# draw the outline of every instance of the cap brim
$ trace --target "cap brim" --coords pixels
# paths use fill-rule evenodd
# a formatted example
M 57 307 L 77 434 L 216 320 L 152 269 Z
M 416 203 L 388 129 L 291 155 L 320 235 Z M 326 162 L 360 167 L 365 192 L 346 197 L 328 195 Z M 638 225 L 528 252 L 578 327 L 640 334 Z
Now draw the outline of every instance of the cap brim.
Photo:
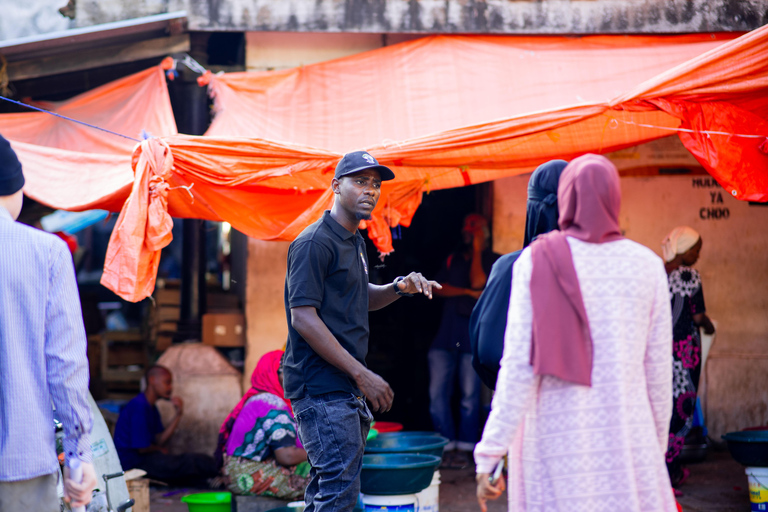
M 386 166 L 373 164 L 373 165 L 365 166 L 353 169 L 346 172 L 340 175 L 336 176 L 337 178 L 357 173 L 366 170 L 375 170 L 379 171 L 380 177 L 382 181 L 386 181 L 393 180 L 395 176 L 394 172 Z

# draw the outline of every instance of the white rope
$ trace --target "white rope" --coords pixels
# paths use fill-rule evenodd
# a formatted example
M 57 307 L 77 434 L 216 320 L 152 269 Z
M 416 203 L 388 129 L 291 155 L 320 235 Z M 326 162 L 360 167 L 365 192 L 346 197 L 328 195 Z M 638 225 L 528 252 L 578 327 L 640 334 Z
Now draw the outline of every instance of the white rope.
M 768 138 L 766 135 L 741 134 L 717 131 L 697 130 L 659 126 L 642 123 L 638 123 L 621 119 L 612 118 L 612 121 L 617 121 L 642 127 L 671 131 L 676 132 L 699 133 L 708 135 L 720 135 L 747 138 L 761 139 Z M 614 129 L 619 125 L 617 124 L 614 126 L 609 126 Z

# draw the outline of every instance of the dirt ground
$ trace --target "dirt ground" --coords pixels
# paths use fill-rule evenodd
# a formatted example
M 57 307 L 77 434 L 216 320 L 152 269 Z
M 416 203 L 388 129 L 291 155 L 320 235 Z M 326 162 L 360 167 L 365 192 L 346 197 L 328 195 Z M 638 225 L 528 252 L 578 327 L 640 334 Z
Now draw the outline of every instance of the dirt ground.
M 691 476 L 682 488 L 683 496 L 677 498 L 685 512 L 742 512 L 750 509 L 747 481 L 744 467 L 733 461 L 727 451 L 709 451 L 706 461 L 688 466 L 691 471 Z M 475 496 L 474 470 L 470 467 L 463 469 L 441 469 L 440 504 L 440 512 L 467 512 L 480 511 Z M 187 512 L 187 506 L 179 500 L 186 494 L 196 492 L 205 492 L 204 490 L 151 487 L 151 512 Z M 488 512 L 500 512 L 508 510 L 505 497 L 493 502 L 489 502 Z

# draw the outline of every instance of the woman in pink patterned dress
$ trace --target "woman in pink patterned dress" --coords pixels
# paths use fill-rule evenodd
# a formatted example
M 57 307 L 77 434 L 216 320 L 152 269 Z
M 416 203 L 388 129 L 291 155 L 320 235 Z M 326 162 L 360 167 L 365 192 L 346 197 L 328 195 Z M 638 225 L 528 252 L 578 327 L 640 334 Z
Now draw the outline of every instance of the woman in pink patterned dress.
M 572 161 L 562 173 L 558 189 L 559 231 L 541 237 L 522 253 L 515 266 L 499 381 L 483 436 L 475 451 L 480 507 L 485 511 L 487 499 L 499 497 L 503 484 L 489 485 L 489 474 L 504 455 L 509 454 L 508 510 L 534 512 L 673 512 L 677 510 L 664 459 L 671 409 L 672 328 L 666 276 L 661 259 L 645 247 L 622 237 L 619 227 L 620 191 L 618 174 L 612 163 L 600 155 L 585 155 Z
M 252 386 L 225 420 L 220 430 L 216 458 L 223 466 L 223 472 L 228 480 L 228 487 L 234 494 L 267 496 L 290 500 L 302 499 L 308 482 L 310 469 L 305 451 L 298 438 L 290 402 L 285 399 L 282 383 L 282 350 L 269 352 L 261 357 L 251 377 Z
M 680 459 L 681 450 L 685 443 L 685 437 L 691 431 L 701 368 L 701 346 L 699 327 L 703 327 L 707 334 L 714 333 L 714 326 L 705 313 L 704 297 L 699 273 L 692 267 L 698 259 L 702 245 L 700 234 L 688 226 L 674 228 L 662 243 L 663 255 L 668 276 L 673 324 L 673 407 L 666 458 L 667 466 L 673 487 L 678 488 L 687 478 L 689 471 L 681 466 Z

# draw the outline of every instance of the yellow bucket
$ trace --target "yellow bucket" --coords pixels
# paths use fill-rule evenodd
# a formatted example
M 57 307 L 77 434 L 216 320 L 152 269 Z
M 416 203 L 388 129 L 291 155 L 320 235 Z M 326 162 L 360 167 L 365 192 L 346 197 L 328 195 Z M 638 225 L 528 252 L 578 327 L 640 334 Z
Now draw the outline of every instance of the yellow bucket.
M 747 467 L 745 472 L 748 477 L 748 483 L 751 505 L 752 512 L 768 512 L 768 468 L 760 467 Z

